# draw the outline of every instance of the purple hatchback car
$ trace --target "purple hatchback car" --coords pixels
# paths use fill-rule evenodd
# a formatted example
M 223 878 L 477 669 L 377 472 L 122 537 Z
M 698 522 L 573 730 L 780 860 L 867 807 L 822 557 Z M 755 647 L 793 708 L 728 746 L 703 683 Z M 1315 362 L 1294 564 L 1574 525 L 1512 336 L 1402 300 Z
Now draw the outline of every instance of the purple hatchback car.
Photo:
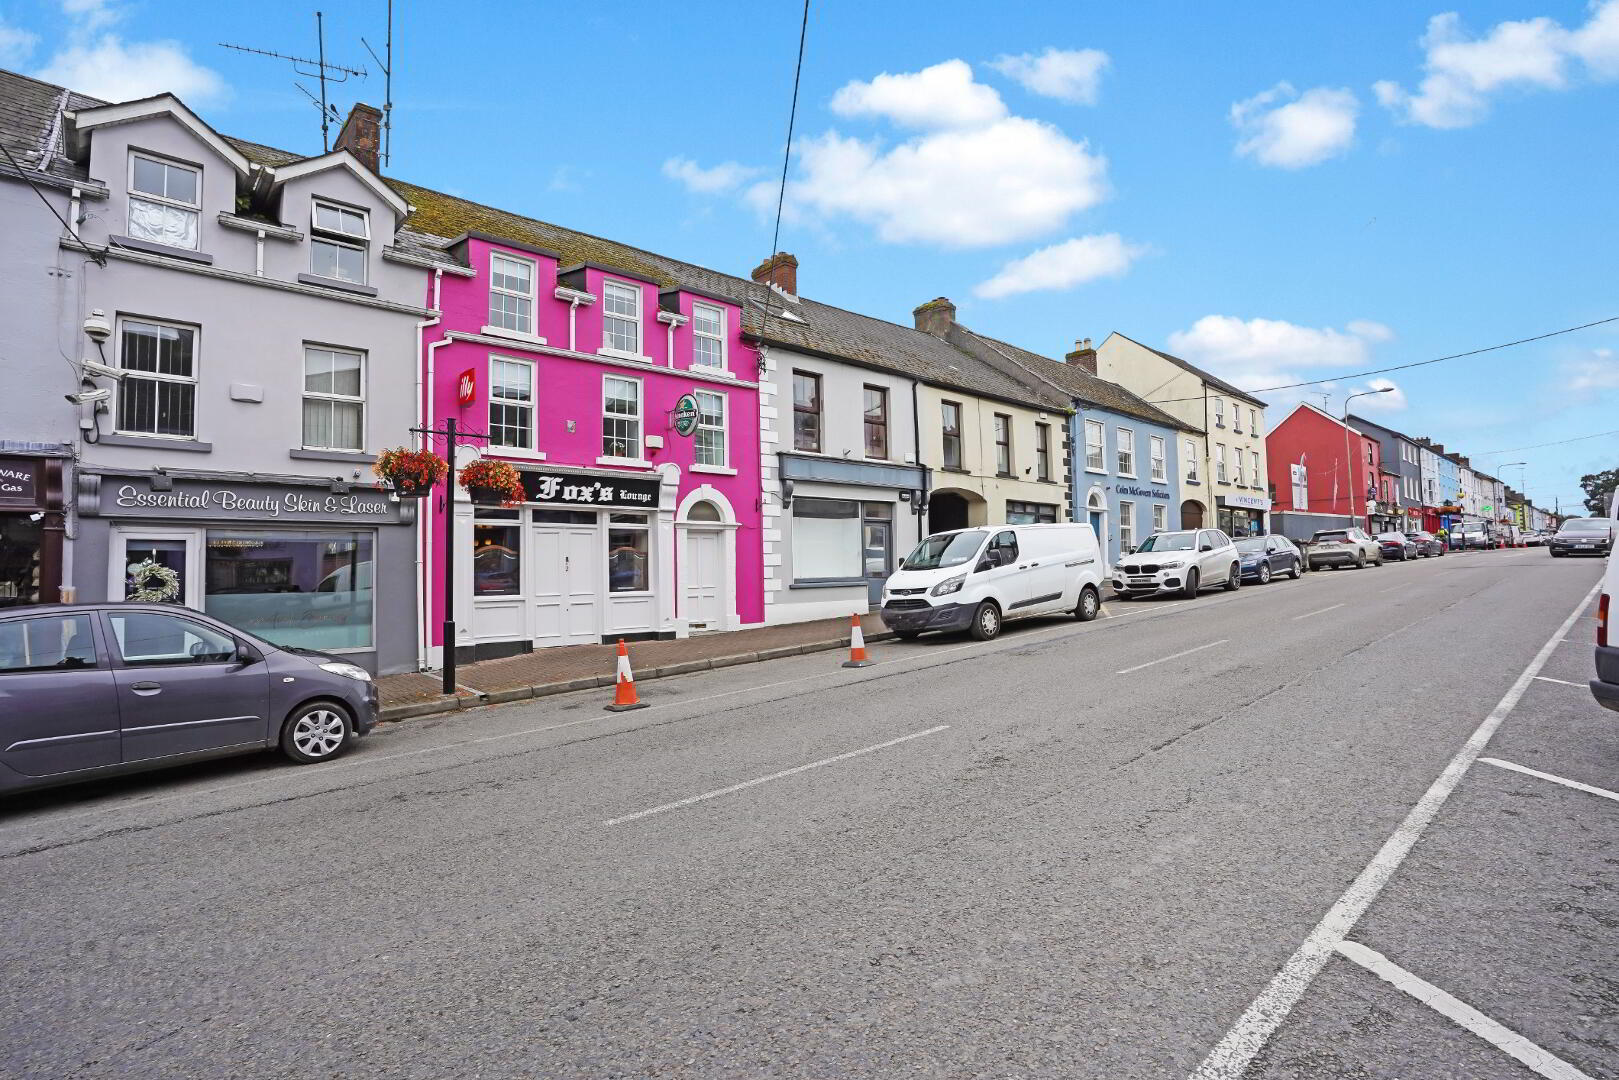
M 367 670 L 335 656 L 273 645 L 194 610 L 167 605 L 109 603 L 30 606 L 0 610 L 0 793 L 80 781 L 278 747 L 296 763 L 311 763 L 334 758 L 374 726 L 377 712 L 377 687 Z

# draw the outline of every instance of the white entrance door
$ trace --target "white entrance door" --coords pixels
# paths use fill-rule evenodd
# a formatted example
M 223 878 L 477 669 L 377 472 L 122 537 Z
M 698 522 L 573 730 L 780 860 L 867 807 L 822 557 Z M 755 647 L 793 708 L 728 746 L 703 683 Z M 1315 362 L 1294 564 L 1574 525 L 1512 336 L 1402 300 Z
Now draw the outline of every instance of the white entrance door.
M 531 635 L 535 648 L 600 642 L 600 590 L 602 586 L 599 557 L 601 545 L 597 528 L 548 524 L 537 524 L 532 527 L 530 549 L 533 566 L 530 602 Z
M 723 592 L 722 588 L 723 536 L 718 529 L 688 529 L 686 533 L 685 564 L 682 568 L 684 614 L 692 631 L 716 630 L 722 628 Z
M 108 600 L 119 601 L 126 599 L 135 587 L 137 574 L 149 595 L 159 592 L 171 593 L 166 600 L 201 610 L 203 606 L 202 530 L 158 527 L 116 526 L 111 530 L 109 567 Z M 173 586 L 164 587 L 162 577 L 139 571 L 147 562 L 174 572 Z

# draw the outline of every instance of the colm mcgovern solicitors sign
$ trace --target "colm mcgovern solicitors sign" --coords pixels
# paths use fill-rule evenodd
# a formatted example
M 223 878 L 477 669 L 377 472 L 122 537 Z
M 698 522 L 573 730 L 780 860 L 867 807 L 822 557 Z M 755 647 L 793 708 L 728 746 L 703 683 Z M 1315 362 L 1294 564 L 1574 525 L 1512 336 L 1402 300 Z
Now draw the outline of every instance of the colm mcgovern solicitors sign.
M 220 520 L 240 521 L 253 519 L 292 522 L 330 522 L 400 524 L 414 519 L 414 501 L 394 502 L 383 492 L 368 488 L 334 491 L 327 485 L 297 485 L 223 479 L 171 479 L 166 487 L 155 487 L 151 476 L 105 476 L 82 473 L 79 479 L 79 512 L 87 516 Z

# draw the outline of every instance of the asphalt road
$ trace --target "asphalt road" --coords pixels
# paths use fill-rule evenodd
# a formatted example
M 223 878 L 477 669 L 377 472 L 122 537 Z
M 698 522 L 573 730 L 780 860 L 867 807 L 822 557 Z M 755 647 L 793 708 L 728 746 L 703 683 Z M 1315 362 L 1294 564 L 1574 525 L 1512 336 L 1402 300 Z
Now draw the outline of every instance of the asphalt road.
M 256 758 L 16 799 L 0 807 L 0 918 L 7 950 L 0 988 L 0 1075 L 37 1077 L 1189 1077 L 1222 1042 L 1444 773 L 1449 795 L 1346 936 L 1590 1077 L 1619 1077 L 1619 802 L 1493 764 L 1497 759 L 1609 790 L 1619 788 L 1619 722 L 1589 699 L 1591 596 L 1601 565 L 1526 549 L 1331 572 L 1196 599 L 1108 604 L 1106 620 L 1015 625 L 996 643 L 937 640 L 875 646 L 876 667 L 848 671 L 827 653 L 647 683 L 648 710 L 610 715 L 603 690 L 385 727 L 344 760 L 302 769 Z M 1518 1078 L 1538 1075 L 1503 1050 L 1337 951 L 1286 997 L 1248 1053 L 1205 1067 L 1205 1076 Z M 1465 773 L 1445 769 L 1492 714 L 1501 727 Z

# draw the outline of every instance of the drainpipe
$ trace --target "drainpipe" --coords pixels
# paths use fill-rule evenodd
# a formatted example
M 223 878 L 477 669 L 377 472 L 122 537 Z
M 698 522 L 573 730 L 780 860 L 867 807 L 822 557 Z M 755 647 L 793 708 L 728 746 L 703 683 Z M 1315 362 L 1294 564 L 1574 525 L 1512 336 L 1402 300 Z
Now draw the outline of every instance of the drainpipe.
M 255 276 L 264 277 L 264 250 L 265 232 L 262 228 L 256 231 L 255 254 Z M 421 324 L 418 324 L 418 338 L 420 338 Z M 420 355 L 418 347 L 418 356 Z
M 69 233 L 77 240 L 82 240 L 79 234 L 79 224 L 82 195 L 82 189 L 75 185 L 71 190 L 70 196 Z
M 570 298 L 569 314 L 569 352 L 577 352 L 576 339 L 576 314 L 580 301 L 579 297 Z
M 418 644 L 418 670 L 427 670 L 427 651 L 430 645 L 427 626 L 427 601 L 428 583 L 426 577 L 428 563 L 428 547 L 431 537 L 431 520 L 429 516 L 419 515 L 418 523 L 419 535 L 416 557 L 416 569 L 418 585 L 416 601 Z M 430 394 L 424 394 L 424 370 L 422 361 L 426 331 L 438 325 L 442 317 L 440 309 L 440 292 L 442 280 L 442 268 L 434 268 L 432 318 L 416 323 L 416 408 L 417 426 L 427 428 L 431 426 L 431 409 Z M 260 274 L 262 277 L 262 247 L 263 235 L 260 231 Z
M 920 449 L 920 427 L 919 416 L 918 383 L 913 378 L 912 385 L 913 417 L 913 455 L 917 466 L 922 472 L 922 487 L 918 493 L 918 501 L 914 508 L 918 521 L 919 539 L 926 534 L 924 527 L 929 491 L 929 473 L 923 461 Z

